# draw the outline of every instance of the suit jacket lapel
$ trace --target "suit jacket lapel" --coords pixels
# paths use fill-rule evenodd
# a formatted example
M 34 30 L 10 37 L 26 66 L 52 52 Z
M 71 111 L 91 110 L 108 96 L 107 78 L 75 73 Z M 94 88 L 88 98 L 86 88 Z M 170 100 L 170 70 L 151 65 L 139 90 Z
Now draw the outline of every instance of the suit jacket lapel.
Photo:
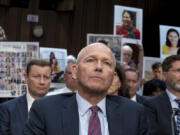
M 64 106 L 63 110 L 62 111 L 63 128 L 64 132 L 65 135 L 79 135 L 79 116 L 77 104 L 76 98 L 76 94 L 75 94 L 70 98 L 69 98 L 63 102 Z
M 143 103 L 143 100 L 141 96 L 137 94 L 136 95 L 136 99 L 137 103 Z
M 117 108 L 121 107 L 115 102 L 111 101 L 108 97 L 107 95 L 106 102 L 106 107 L 107 117 L 109 130 L 109 134 L 112 135 L 124 135 L 123 132 L 122 133 L 124 126 L 123 128 L 123 124 L 120 123 L 123 123 L 123 119 L 121 114 L 120 112 L 116 113 L 117 112 Z
M 19 118 L 18 117 L 19 121 L 20 121 L 22 122 L 19 122 L 24 124 L 27 120 L 28 118 L 28 109 L 27 104 L 26 95 L 25 95 L 21 97 L 19 103 L 18 105 L 17 103 L 17 110 Z
M 170 128 L 169 129 L 170 134 L 171 132 L 171 111 L 172 109 L 170 101 L 168 96 L 166 92 L 164 92 L 161 97 L 159 101 L 162 109 L 162 111 L 164 115 L 165 116 L 166 116 L 167 121 Z

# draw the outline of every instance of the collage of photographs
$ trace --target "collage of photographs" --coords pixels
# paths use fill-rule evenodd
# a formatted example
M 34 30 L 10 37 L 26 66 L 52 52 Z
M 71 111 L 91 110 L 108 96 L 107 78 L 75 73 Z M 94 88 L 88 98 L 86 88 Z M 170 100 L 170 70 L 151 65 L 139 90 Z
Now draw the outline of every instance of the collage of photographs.
M 38 43 L 34 44 L 28 43 L 22 43 L 22 49 L 18 49 L 20 50 L 18 51 L 16 42 L 3 42 L 3 45 L 1 43 L 1 46 L 8 45 L 9 46 L 7 50 L 0 51 L 0 97 L 6 96 L 8 95 L 14 97 L 21 95 L 26 92 L 27 87 L 25 81 L 24 75 L 24 71 L 28 62 L 33 58 L 35 58 L 39 56 L 39 52 L 38 50 L 39 46 Z M 27 46 L 25 47 L 23 47 L 23 46 Z

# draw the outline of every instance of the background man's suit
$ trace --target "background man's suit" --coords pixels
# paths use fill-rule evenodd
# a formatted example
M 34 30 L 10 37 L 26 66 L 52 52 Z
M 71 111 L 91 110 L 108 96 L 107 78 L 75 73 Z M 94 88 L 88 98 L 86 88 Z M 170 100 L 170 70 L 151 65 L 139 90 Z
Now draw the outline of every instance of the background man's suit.
M 4 103 L 0 105 L 0 135 L 23 135 L 23 131 L 25 122 L 27 121 L 28 115 L 28 109 L 27 104 L 26 95 L 22 95 L 24 96 L 19 97 Z
M 150 121 L 150 125 L 151 129 L 150 131 L 150 135 L 172 135 L 171 130 L 171 111 L 172 109 L 170 101 L 168 96 L 166 92 L 161 93 L 163 94 L 158 95 L 147 100 L 144 104 L 147 109 L 149 115 Z
M 136 99 L 137 103 L 143 104 L 146 99 L 146 98 L 137 94 L 136 95 Z
M 46 97 L 43 99 L 38 100 L 34 102 L 31 108 L 30 114 L 30 118 L 26 127 L 25 131 L 25 135 L 79 135 L 79 117 L 78 108 L 76 100 L 76 94 L 75 94 L 69 93 L 71 94 L 65 94 Z M 147 130 L 146 118 L 144 114 L 144 110 L 143 106 L 140 105 L 122 97 L 115 96 L 111 96 L 109 95 L 106 99 L 107 118 L 108 122 L 109 130 L 110 135 L 146 135 L 148 128 Z

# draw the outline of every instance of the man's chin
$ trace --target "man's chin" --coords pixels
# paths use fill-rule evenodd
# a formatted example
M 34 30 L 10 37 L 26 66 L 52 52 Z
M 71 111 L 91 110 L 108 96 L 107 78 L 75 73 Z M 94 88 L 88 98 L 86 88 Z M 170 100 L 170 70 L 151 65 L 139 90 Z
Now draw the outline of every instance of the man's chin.
M 174 87 L 174 89 L 178 92 L 180 92 L 180 85 L 178 84 L 177 86 L 177 83 Z
M 108 92 L 106 91 L 108 90 L 97 87 L 91 87 L 91 88 L 87 90 L 90 94 L 97 95 L 102 95 L 106 93 Z

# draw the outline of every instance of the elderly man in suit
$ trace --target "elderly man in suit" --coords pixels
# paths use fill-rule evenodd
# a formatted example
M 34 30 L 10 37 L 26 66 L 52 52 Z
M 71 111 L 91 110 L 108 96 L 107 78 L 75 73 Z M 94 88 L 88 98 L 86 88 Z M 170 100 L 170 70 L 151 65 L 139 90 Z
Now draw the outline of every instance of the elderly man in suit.
M 28 118 L 28 113 L 34 100 L 42 97 L 45 96 L 48 91 L 51 81 L 51 69 L 50 64 L 48 61 L 40 59 L 34 59 L 29 62 L 27 66 L 27 70 L 25 72 L 25 77 L 28 87 L 28 89 L 27 94 L 6 102 L 0 105 L 0 135 L 23 135 L 24 125 Z
M 138 103 L 143 104 L 144 100 L 145 102 L 145 97 L 141 96 L 135 93 L 139 90 L 140 84 L 140 80 L 139 73 L 136 69 L 132 68 L 127 68 L 126 70 L 125 68 L 125 72 L 126 82 L 128 87 L 127 91 L 128 90 L 130 97 L 130 99 Z
M 166 91 L 161 94 L 151 98 L 152 99 L 148 99 L 144 104 L 147 108 L 148 114 L 149 114 L 150 126 L 151 130 L 150 131 L 150 135 L 172 135 L 172 133 L 173 131 L 178 133 L 178 135 L 180 134 L 180 129 L 175 127 L 171 127 L 171 122 L 172 108 L 178 108 L 179 110 L 179 102 L 178 102 L 180 98 L 180 55 L 173 55 L 168 57 L 162 62 L 163 76 L 164 76 L 167 88 Z M 179 122 L 180 118 L 178 114 L 176 117 L 175 115 L 175 120 L 174 122 L 176 123 L 177 127 L 180 127 Z
M 77 59 L 77 64 L 72 66 L 72 78 L 77 79 L 78 85 L 78 93 L 61 94 L 47 97 L 34 102 L 31 109 L 30 113 L 30 117 L 28 121 L 26 126 L 25 135 L 92 135 L 146 135 L 148 131 L 143 106 L 127 99 L 122 97 L 117 96 L 107 95 L 107 92 L 112 82 L 113 77 L 116 73 L 114 72 L 115 68 L 115 58 L 111 51 L 108 47 L 101 43 L 94 43 L 83 48 L 80 52 Z

